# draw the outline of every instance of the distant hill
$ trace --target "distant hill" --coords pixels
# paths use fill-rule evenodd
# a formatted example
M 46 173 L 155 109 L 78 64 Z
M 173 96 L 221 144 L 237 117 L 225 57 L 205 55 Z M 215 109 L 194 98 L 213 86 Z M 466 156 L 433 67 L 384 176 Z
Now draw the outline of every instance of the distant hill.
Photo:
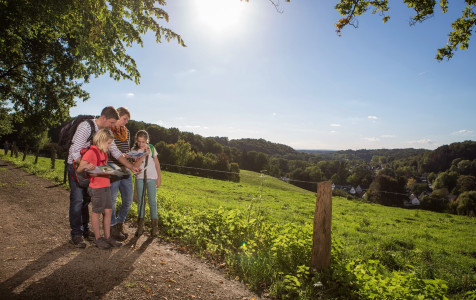
M 261 152 L 270 155 L 280 155 L 295 154 L 298 152 L 291 147 L 283 144 L 274 143 L 267 141 L 263 139 L 255 139 L 246 138 L 242 139 L 236 139 L 226 142 L 223 140 L 216 140 L 225 146 L 233 147 L 238 149 L 242 151 L 244 150 L 248 152 L 251 151 Z

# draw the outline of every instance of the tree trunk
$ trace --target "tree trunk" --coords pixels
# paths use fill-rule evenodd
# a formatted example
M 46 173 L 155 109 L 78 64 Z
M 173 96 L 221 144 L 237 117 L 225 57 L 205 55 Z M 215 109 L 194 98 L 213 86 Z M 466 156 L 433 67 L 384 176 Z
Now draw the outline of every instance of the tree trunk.
M 52 147 L 51 154 L 51 169 L 55 169 L 55 165 L 56 153 L 56 148 Z
M 13 142 L 10 148 L 10 157 L 13 157 L 14 153 L 14 150 L 16 146 L 16 144 L 17 143 Z
M 37 164 L 38 163 L 38 159 L 39 155 L 40 146 L 37 146 L 35 155 L 35 159 L 34 164 Z
M 27 144 L 25 147 L 23 155 L 23 157 L 22 161 L 25 161 L 26 159 L 27 154 L 29 149 L 29 145 Z

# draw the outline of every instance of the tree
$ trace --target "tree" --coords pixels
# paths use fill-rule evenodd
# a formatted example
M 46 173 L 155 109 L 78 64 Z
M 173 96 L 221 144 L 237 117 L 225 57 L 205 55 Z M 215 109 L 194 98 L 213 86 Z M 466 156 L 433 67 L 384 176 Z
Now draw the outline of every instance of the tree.
M 386 175 L 379 174 L 374 180 L 371 184 L 367 193 L 367 200 L 372 202 L 381 204 L 389 206 L 396 206 L 400 207 L 403 206 L 403 202 L 407 197 L 404 190 L 405 183 Z
M 460 195 L 457 200 L 458 205 L 457 208 L 457 213 L 460 215 L 476 216 L 476 191 L 471 191 L 469 192 L 465 192 Z
M 440 212 L 443 212 L 449 208 L 448 195 L 449 193 L 447 188 L 444 188 L 436 190 L 430 195 L 428 195 L 424 196 L 421 202 L 421 207 L 424 209 Z
M 1 101 L 0 103 L 0 137 L 7 135 L 13 132 L 12 116 L 10 113 L 11 109 L 6 107 L 3 107 Z
M 77 99 L 85 101 L 90 96 L 82 88 L 83 84 L 88 82 L 91 76 L 97 76 L 108 73 L 114 80 L 127 79 L 139 83 L 140 74 L 132 57 L 125 50 L 135 44 L 144 45 L 140 36 L 150 30 L 155 33 L 156 41 L 176 39 L 181 45 L 185 46 L 180 36 L 159 24 L 159 20 L 168 20 L 168 15 L 160 6 L 166 5 L 164 0 L 151 1 L 105 0 L 80 1 L 74 0 L 54 0 L 32 1 L 5 0 L 0 2 L 0 93 L 0 108 L 7 102 L 13 106 L 14 111 L 26 116 L 33 112 L 50 125 L 60 124 L 69 114 L 69 108 L 75 105 Z
M 466 4 L 466 8 L 462 11 L 461 16 L 455 20 L 452 24 L 453 31 L 449 33 L 447 42 L 445 46 L 437 50 L 437 54 L 435 58 L 440 61 L 446 59 L 451 59 L 458 47 L 463 50 L 469 48 L 469 41 L 476 24 L 476 14 L 475 10 L 476 2 L 473 0 L 465 0 Z M 339 0 L 338 4 L 334 7 L 343 17 L 336 22 L 336 31 L 341 37 L 342 29 L 348 25 L 358 28 L 357 17 L 372 9 L 372 14 L 378 13 L 385 24 L 391 17 L 385 14 L 389 11 L 389 0 L 375 0 L 371 1 L 365 0 Z M 405 3 L 416 12 L 409 24 L 414 25 L 420 23 L 433 16 L 437 2 L 434 0 L 402 0 Z M 443 13 L 447 13 L 449 0 L 440 0 L 440 8 Z M 276 8 L 279 12 L 279 0 L 269 0 Z M 290 3 L 290 0 L 285 1 Z

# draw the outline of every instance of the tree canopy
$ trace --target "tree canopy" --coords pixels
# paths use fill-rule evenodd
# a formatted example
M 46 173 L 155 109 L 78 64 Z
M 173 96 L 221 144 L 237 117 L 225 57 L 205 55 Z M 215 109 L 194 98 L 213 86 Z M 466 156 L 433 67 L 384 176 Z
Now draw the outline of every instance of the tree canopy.
M 435 58 L 440 61 L 446 59 L 451 59 L 458 47 L 463 50 L 468 49 L 470 37 L 476 26 L 476 11 L 475 13 L 476 0 L 465 0 L 466 5 L 465 9 L 461 12 L 461 16 L 452 23 L 453 30 L 449 33 L 447 42 L 445 46 L 438 49 Z M 343 17 L 336 22 L 336 31 L 340 36 L 343 28 L 349 25 L 357 28 L 357 17 L 371 10 L 372 14 L 378 13 L 381 16 L 384 23 L 388 21 L 391 17 L 387 13 L 389 10 L 389 0 L 339 0 L 335 8 Z M 414 25 L 427 19 L 433 16 L 434 12 L 438 5 L 436 0 L 402 0 L 406 5 L 415 11 L 415 14 L 411 20 L 410 24 Z M 448 10 L 448 6 L 449 0 L 441 0 L 439 3 L 440 10 L 445 14 Z M 269 0 L 278 10 L 279 0 Z M 290 3 L 290 0 L 285 1 Z
M 146 0 L 142 1 L 120 0 L 45 0 L 41 1 L 25 0 L 1 0 L 0 5 L 0 96 L 0 107 L 13 107 L 15 113 L 24 118 L 34 116 L 48 125 L 54 125 L 69 116 L 69 108 L 75 105 L 76 99 L 87 100 L 89 96 L 82 88 L 83 84 L 89 81 L 90 77 L 108 73 L 114 80 L 127 79 L 139 83 L 140 75 L 134 60 L 125 50 L 135 44 L 144 45 L 141 36 L 150 30 L 155 33 L 156 41 L 176 39 L 180 45 L 185 46 L 180 36 L 171 30 L 160 25 L 159 20 L 168 21 L 168 14 L 160 7 L 166 4 L 164 0 Z

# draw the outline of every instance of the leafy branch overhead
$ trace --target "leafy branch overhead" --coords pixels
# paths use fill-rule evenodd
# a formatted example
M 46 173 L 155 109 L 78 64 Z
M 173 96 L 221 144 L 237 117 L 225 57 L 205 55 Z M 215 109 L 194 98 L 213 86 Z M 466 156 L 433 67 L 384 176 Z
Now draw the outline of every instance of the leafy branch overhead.
M 185 46 L 181 36 L 161 25 L 162 21 L 168 21 L 168 14 L 161 8 L 166 2 L 162 0 L 45 0 L 40 1 L 28 0 L 0 0 L 0 21 L 1 25 L 0 38 L 0 106 L 10 103 L 16 113 L 27 115 L 40 112 L 53 123 L 69 115 L 69 108 L 75 105 L 75 99 L 87 100 L 89 96 L 82 88 L 82 84 L 88 82 L 91 76 L 99 76 L 107 73 L 116 80 L 127 79 L 139 84 L 140 74 L 135 61 L 127 52 L 127 48 L 136 44 L 143 47 L 142 35 L 149 31 L 154 32 L 157 42 L 176 40 L 180 45 Z
M 448 60 L 452 58 L 457 48 L 464 50 L 469 47 L 469 41 L 472 34 L 475 29 L 476 23 L 476 14 L 475 12 L 476 0 L 465 0 L 466 6 L 462 12 L 460 17 L 455 20 L 452 24 L 453 31 L 449 33 L 447 42 L 445 46 L 437 50 L 436 59 L 440 61 L 446 58 Z M 335 8 L 343 17 L 336 22 L 336 31 L 340 37 L 343 28 L 348 25 L 358 28 L 357 17 L 371 9 L 373 14 L 377 13 L 381 16 L 384 23 L 388 21 L 391 17 L 385 14 L 389 11 L 388 0 L 376 0 L 372 1 L 356 0 L 339 0 Z M 412 26 L 418 22 L 422 22 L 433 16 L 437 1 L 433 0 L 402 0 L 408 7 L 413 9 L 415 13 L 410 23 Z M 448 9 L 448 0 L 441 0 L 439 5 L 442 12 L 446 13 Z M 278 10 L 279 4 L 279 0 L 269 0 Z
M 453 30 L 449 35 L 448 40 L 445 46 L 437 50 L 436 60 L 450 59 L 454 54 L 457 48 L 464 50 L 469 47 L 469 41 L 476 24 L 475 0 L 466 0 L 466 7 L 462 12 L 461 16 L 452 23 Z M 356 17 L 361 15 L 372 8 L 372 14 L 379 13 L 382 17 L 384 23 L 388 21 L 391 17 L 385 14 L 389 11 L 388 0 L 373 1 L 353 0 L 341 0 L 335 7 L 344 17 L 339 20 L 335 25 L 337 28 L 336 32 L 340 35 L 343 28 L 348 25 L 356 26 Z M 412 25 L 424 21 L 433 15 L 437 4 L 435 0 L 402 0 L 408 7 L 413 9 L 415 13 L 410 23 Z M 442 12 L 446 13 L 448 9 L 448 0 L 441 0 L 439 5 Z

